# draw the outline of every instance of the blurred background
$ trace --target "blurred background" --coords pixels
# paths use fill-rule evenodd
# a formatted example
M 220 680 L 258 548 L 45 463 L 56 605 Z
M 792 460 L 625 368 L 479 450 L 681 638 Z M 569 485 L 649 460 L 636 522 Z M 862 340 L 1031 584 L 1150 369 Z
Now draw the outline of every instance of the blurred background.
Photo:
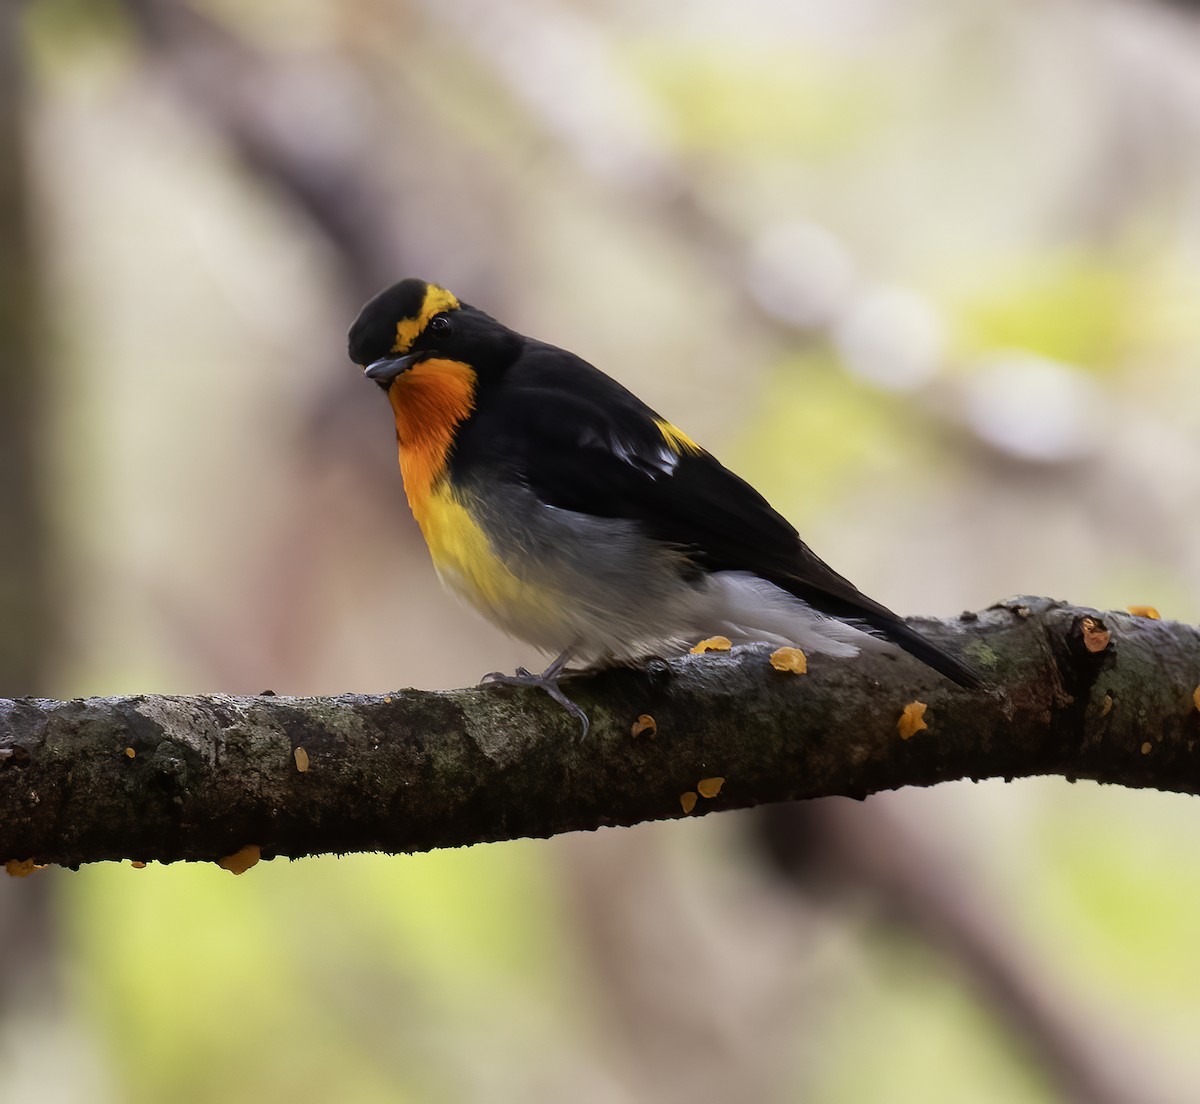
M 1024 592 L 1105 608 L 1149 603 L 1178 620 L 1200 620 L 1200 26 L 1189 4 L 1147 0 L 356 0 L 6 0 L 0 22 L 0 694 L 66 697 L 137 692 L 322 693 L 468 685 L 485 671 L 538 661 L 440 591 L 403 497 L 387 404 L 346 360 L 344 333 L 364 299 L 404 274 L 436 279 L 517 328 L 573 349 L 625 382 L 767 493 L 823 557 L 901 613 L 951 614 Z M 215 867 L 53 869 L 0 883 L 0 1101 L 131 1102 L 909 1102 L 1189 1101 L 1200 1098 L 1200 808 L 1194 799 L 1043 780 L 971 784 L 412 857 L 361 856 L 263 864 L 237 880 Z

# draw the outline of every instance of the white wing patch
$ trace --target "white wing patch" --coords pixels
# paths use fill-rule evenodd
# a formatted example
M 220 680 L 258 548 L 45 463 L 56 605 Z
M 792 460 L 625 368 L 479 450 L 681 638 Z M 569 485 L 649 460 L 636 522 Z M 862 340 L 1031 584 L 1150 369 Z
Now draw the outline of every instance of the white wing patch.
M 678 465 L 680 457 L 665 440 L 652 453 L 648 452 L 643 444 L 619 433 L 614 429 L 605 432 L 589 427 L 580 437 L 580 446 L 600 449 L 613 455 L 637 470 L 653 479 L 672 474 Z

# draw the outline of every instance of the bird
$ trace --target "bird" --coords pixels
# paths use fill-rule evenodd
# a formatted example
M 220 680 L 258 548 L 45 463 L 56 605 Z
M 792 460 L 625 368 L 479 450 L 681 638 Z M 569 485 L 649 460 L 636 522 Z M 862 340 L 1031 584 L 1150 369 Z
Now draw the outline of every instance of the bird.
M 435 282 L 406 277 L 367 301 L 348 332 L 349 358 L 386 393 L 394 419 L 404 490 L 442 582 L 507 633 L 556 658 L 541 672 L 491 673 L 481 681 L 541 688 L 578 720 L 586 737 L 589 717 L 559 686 L 568 665 L 634 665 L 684 652 L 702 638 L 720 634 L 734 643 L 759 642 L 849 659 L 864 650 L 899 647 L 963 688 L 983 687 L 981 675 L 862 592 L 818 557 L 758 491 L 614 379 L 572 352 L 520 334 Z

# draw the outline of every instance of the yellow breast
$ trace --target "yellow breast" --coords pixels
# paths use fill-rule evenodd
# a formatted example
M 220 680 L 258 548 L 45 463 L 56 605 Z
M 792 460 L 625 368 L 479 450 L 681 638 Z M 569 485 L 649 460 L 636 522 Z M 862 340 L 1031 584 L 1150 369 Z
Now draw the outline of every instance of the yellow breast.
M 511 634 L 548 651 L 560 651 L 569 645 L 576 634 L 570 627 L 569 605 L 560 593 L 519 573 L 498 556 L 488 535 L 445 482 L 430 495 L 418 520 L 440 580 L 494 623 Z
M 445 582 L 483 612 L 512 631 L 515 619 L 537 618 L 539 609 L 548 614 L 556 598 L 516 576 L 495 552 L 488 537 L 449 483 L 447 464 L 456 431 L 473 410 L 475 375 L 470 366 L 453 360 L 433 359 L 422 362 L 398 378 L 388 391 L 397 429 L 400 467 L 409 504 L 426 540 L 434 565 Z

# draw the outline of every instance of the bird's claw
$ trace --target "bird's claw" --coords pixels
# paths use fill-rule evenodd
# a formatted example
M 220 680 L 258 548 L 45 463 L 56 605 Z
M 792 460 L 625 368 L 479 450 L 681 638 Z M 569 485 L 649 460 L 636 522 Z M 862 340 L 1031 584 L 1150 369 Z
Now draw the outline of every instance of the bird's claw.
M 536 688 L 541 689 L 581 723 L 580 740 L 587 737 L 590 727 L 590 722 L 584 710 L 566 696 L 559 686 L 562 664 L 557 662 L 540 674 L 535 674 L 522 667 L 517 668 L 514 674 L 508 674 L 501 672 L 490 672 L 482 677 L 481 684 L 486 683 Z

